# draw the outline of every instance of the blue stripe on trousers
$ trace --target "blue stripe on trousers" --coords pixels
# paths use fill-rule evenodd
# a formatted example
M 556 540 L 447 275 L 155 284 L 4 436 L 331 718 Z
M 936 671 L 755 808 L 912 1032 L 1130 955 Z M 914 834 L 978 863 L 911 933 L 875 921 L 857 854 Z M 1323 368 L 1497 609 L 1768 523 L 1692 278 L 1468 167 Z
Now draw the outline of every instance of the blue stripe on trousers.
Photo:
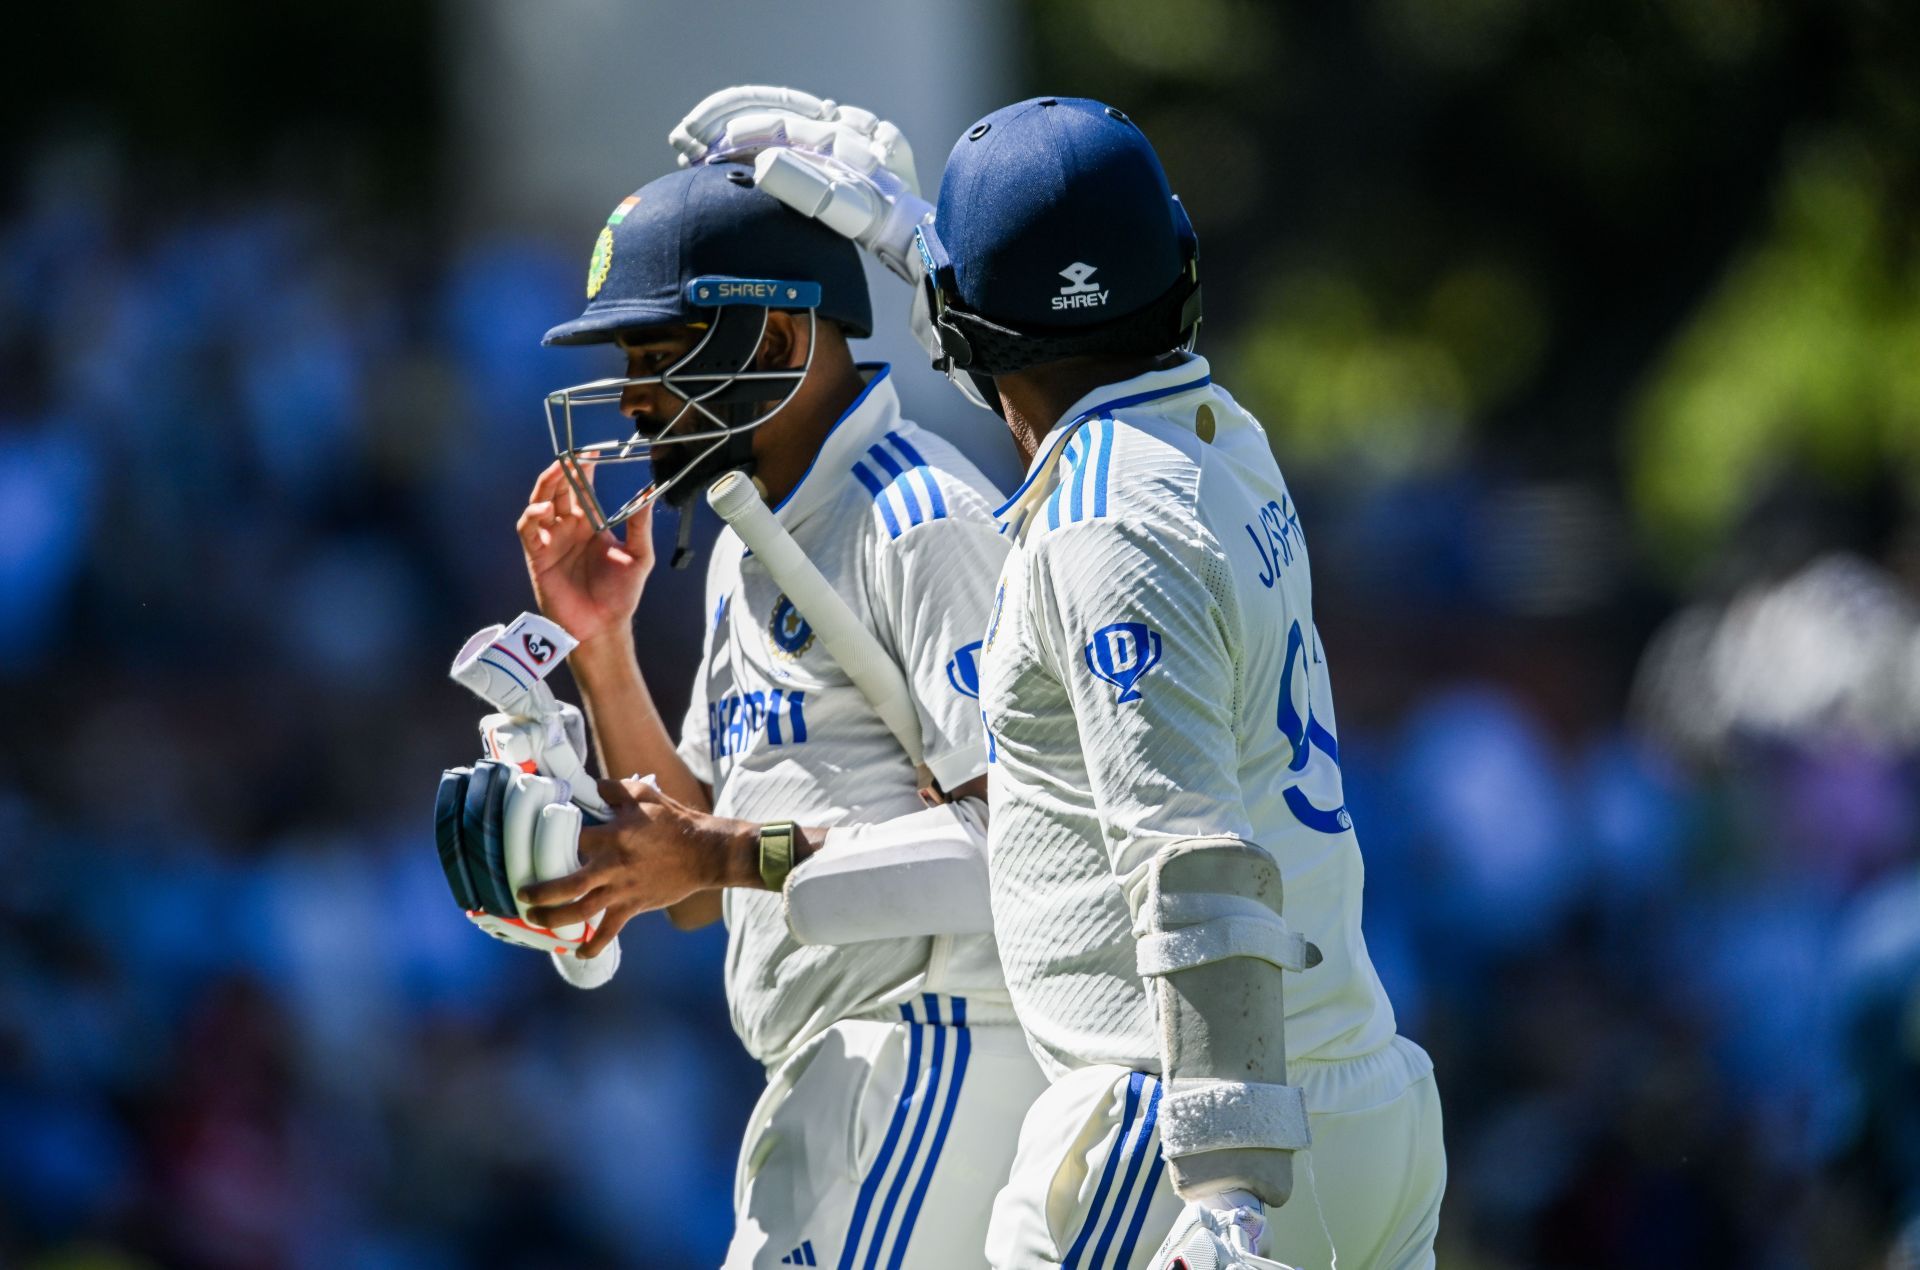
M 933 1054 L 926 1083 L 927 1097 L 919 1099 L 920 1107 L 902 1163 L 889 1188 L 864 1265 L 864 1270 L 874 1270 L 907 1178 L 915 1164 L 938 1090 L 944 1065 L 946 1029 L 935 1026 L 933 1033 Z M 930 1024 L 937 1025 L 939 1021 L 937 1001 L 930 993 L 923 997 L 927 1004 Z M 918 1091 L 910 1084 L 907 1096 L 912 1101 Z M 911 1013 L 903 1006 L 903 1012 L 911 1022 Z
M 1104 1210 L 1105 1201 L 1112 1184 L 1122 1150 L 1138 1108 L 1142 1074 L 1136 1072 L 1130 1074 L 1126 1092 L 1123 1119 L 1114 1148 L 1110 1151 L 1090 1210 L 1074 1242 L 1062 1262 L 1062 1270 L 1077 1270 L 1086 1245 Z
M 1153 1153 L 1153 1162 L 1144 1188 L 1137 1202 L 1133 1217 L 1129 1225 L 1115 1264 L 1123 1268 L 1129 1265 L 1145 1219 L 1157 1192 L 1157 1187 L 1164 1165 L 1164 1158 L 1157 1149 Z
M 970 1034 L 966 1027 L 965 998 L 950 998 L 956 1049 L 953 1074 L 948 1088 L 945 1102 L 926 1163 L 911 1195 L 893 1251 L 888 1263 L 888 1270 L 898 1270 L 912 1234 L 919 1210 L 938 1162 L 958 1102 L 970 1052 Z M 939 1020 L 936 1000 L 930 993 L 926 998 L 930 1017 L 936 1024 Z
M 910 1026 L 908 1069 L 907 1076 L 879 1152 L 861 1187 L 838 1265 L 839 1270 L 852 1270 L 853 1262 L 873 1199 L 890 1163 L 918 1081 L 921 1043 L 920 1028 Z M 903 1005 L 901 1009 L 903 1017 L 910 1025 L 914 1022 L 911 1010 Z
M 1150 1144 L 1153 1140 L 1156 1117 L 1163 1087 L 1160 1081 L 1134 1073 L 1130 1080 L 1140 1082 L 1152 1081 L 1152 1090 L 1145 1114 L 1137 1131 L 1125 1174 L 1116 1202 L 1109 1213 L 1090 1264 L 1095 1267 L 1107 1265 L 1106 1255 L 1118 1230 Z M 1120 1267 L 1126 1265 L 1123 1260 L 1112 1264 Z

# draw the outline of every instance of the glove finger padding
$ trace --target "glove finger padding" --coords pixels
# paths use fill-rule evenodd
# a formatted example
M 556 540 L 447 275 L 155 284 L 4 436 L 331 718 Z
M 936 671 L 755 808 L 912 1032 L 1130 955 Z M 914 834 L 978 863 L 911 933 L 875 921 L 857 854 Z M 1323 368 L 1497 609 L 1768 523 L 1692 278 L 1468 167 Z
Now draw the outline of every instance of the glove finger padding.
M 803 118 L 824 119 L 833 112 L 836 104 L 796 89 L 769 85 L 739 85 L 716 91 L 700 101 L 669 133 L 669 143 L 679 155 L 683 167 L 704 160 L 718 139 L 723 137 L 731 120 L 743 114 L 782 110 Z
M 578 840 L 583 817 L 579 808 L 569 803 L 556 802 L 539 809 L 533 841 L 533 863 L 535 876 L 542 881 L 565 876 L 579 868 Z M 553 934 L 576 945 L 590 938 L 604 915 L 603 910 L 588 921 L 554 928 Z
M 461 824 L 471 768 L 454 768 L 443 772 L 437 793 L 435 812 L 435 836 L 440 862 L 456 901 L 464 911 L 479 908 L 478 896 L 468 872 L 462 845 Z
M 505 764 L 488 761 L 476 764 L 469 779 L 462 822 L 462 842 L 469 874 L 474 883 L 479 909 L 499 918 L 517 918 L 519 913 L 507 880 L 501 831 L 504 806 L 512 769 Z
M 682 166 L 725 159 L 746 160 L 769 148 L 789 148 L 829 157 L 865 175 L 885 170 L 910 194 L 918 195 L 920 187 L 911 147 L 897 126 L 862 108 L 842 105 L 790 88 L 749 85 L 722 90 L 701 101 L 668 135 Z
M 757 187 L 804 215 L 817 220 L 866 249 L 903 280 L 916 282 L 922 265 L 914 241 L 914 230 L 931 215 L 932 206 L 912 191 L 908 184 L 884 168 L 862 172 L 835 157 L 776 147 L 762 151 L 754 160 Z
M 579 869 L 578 837 L 583 818 L 580 809 L 565 801 L 565 782 L 488 759 L 469 770 L 456 768 L 444 774 L 436 804 L 436 842 L 452 891 L 471 922 L 498 939 L 543 951 L 568 953 L 591 938 L 604 914 L 554 930 L 529 921 L 516 895 L 521 887 L 567 875 Z

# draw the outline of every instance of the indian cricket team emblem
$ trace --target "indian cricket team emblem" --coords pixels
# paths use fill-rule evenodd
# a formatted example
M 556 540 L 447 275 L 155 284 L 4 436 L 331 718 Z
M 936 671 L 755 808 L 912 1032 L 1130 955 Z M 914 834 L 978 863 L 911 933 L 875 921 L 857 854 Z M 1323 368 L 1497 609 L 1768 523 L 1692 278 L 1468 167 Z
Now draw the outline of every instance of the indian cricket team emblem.
M 591 301 L 602 288 L 610 270 L 613 247 L 613 232 L 611 227 L 603 227 L 596 240 L 590 260 L 586 286 L 586 298 Z
M 1096 631 L 1084 650 L 1085 663 L 1095 677 L 1120 689 L 1117 703 L 1122 704 L 1142 699 L 1137 684 L 1162 658 L 1162 635 L 1143 624 L 1135 622 L 1120 622 L 1108 625 Z
M 775 605 L 769 625 L 769 637 L 776 651 L 791 659 L 797 659 L 813 644 L 814 636 L 812 629 L 787 597 L 782 595 Z
M 963 696 L 977 700 L 980 694 L 978 657 L 983 647 L 983 641 L 976 641 L 958 649 L 946 666 L 947 676 L 952 687 Z
M 609 273 L 614 249 L 614 231 L 641 200 L 638 193 L 624 199 L 614 209 L 596 240 L 589 266 L 586 290 L 587 299 L 591 301 L 603 287 Z
M 997 589 L 983 645 L 983 649 L 990 650 L 993 645 L 1001 619 L 1006 586 L 1003 580 Z

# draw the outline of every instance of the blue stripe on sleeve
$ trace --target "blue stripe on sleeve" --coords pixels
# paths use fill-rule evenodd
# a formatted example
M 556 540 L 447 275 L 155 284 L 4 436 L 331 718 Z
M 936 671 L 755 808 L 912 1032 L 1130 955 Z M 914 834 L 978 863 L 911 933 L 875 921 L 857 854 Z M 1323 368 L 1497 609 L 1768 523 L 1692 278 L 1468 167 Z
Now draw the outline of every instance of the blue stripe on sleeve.
M 928 1024 L 915 1026 L 916 1031 L 932 1026 L 933 1049 L 923 1098 L 917 1097 L 917 1090 L 910 1090 L 908 1095 L 920 1103 L 919 1110 L 901 1165 L 888 1189 L 864 1264 L 864 1270 L 874 1270 L 892 1222 L 893 1215 L 909 1174 L 914 1168 L 939 1090 L 944 1067 L 946 1029 L 938 1026 L 940 1021 L 937 1000 L 932 994 L 923 996 L 928 1012 Z M 896 1241 L 896 1255 L 900 1247 Z
M 1085 495 L 1088 472 L 1092 465 L 1088 460 L 1093 438 L 1086 435 L 1088 430 L 1082 428 L 1080 452 L 1075 458 L 1072 482 L 1070 521 L 1077 522 L 1085 518 Z
M 918 501 L 912 491 L 911 485 L 904 478 L 905 470 L 896 459 L 877 443 L 869 447 L 868 453 L 887 473 L 890 479 L 889 488 L 899 490 L 912 525 L 919 525 L 924 519 Z
M 1098 421 L 1100 432 L 1094 491 L 1094 517 L 1105 517 L 1111 454 L 1114 436 L 1114 421 L 1110 414 Z
M 1070 486 L 1083 472 L 1088 440 L 1083 429 L 1069 438 L 1062 452 L 1062 462 L 1067 470 L 1057 478 L 1056 484 L 1048 500 L 1048 523 L 1050 529 L 1058 529 L 1062 521 L 1062 509 L 1068 507 L 1067 494 Z M 1077 500 L 1073 509 L 1066 517 L 1068 524 L 1078 519 Z
M 1108 1155 L 1089 1213 L 1061 1265 L 1061 1270 L 1077 1270 L 1087 1242 L 1104 1211 L 1105 1201 L 1112 1184 L 1118 1164 L 1138 1107 L 1142 1073 L 1134 1072 L 1129 1075 L 1122 1122 L 1114 1144 Z
M 916 468 L 926 491 L 931 508 L 931 519 L 945 518 L 948 513 L 944 498 L 926 460 L 911 443 L 898 433 L 889 433 L 886 439 Z
M 1115 1203 L 1108 1215 L 1090 1264 L 1096 1267 L 1108 1264 L 1104 1259 L 1125 1213 L 1128 1197 L 1133 1194 L 1133 1185 L 1139 1174 L 1149 1145 L 1153 1138 L 1154 1126 L 1162 1091 L 1162 1082 L 1155 1080 L 1145 1114 L 1137 1131 L 1124 1178 Z M 1135 1073 L 1133 1080 L 1150 1079 Z M 1122 1261 L 1114 1264 L 1124 1266 L 1126 1262 Z
M 853 466 L 853 473 L 870 493 L 882 512 L 891 537 L 897 539 L 902 531 L 897 518 L 890 503 L 885 496 L 885 487 L 864 463 L 856 462 Z
M 966 1025 L 965 998 L 952 997 L 952 1021 L 956 1044 L 953 1073 L 948 1089 L 946 1099 L 925 1166 L 909 1200 L 899 1235 L 888 1263 L 888 1270 L 899 1270 L 932 1175 L 939 1163 L 940 1155 L 958 1103 L 970 1053 L 970 1034 Z M 937 1023 L 938 1013 L 932 997 L 928 997 L 930 1015 Z
M 919 1076 L 921 1028 L 909 1027 L 909 1053 L 906 1078 L 880 1149 L 861 1186 L 838 1264 L 840 1270 L 851 1270 L 873 1199 L 886 1172 L 899 1139 Z M 911 1009 L 902 1005 L 902 1016 L 910 1024 L 914 1023 Z

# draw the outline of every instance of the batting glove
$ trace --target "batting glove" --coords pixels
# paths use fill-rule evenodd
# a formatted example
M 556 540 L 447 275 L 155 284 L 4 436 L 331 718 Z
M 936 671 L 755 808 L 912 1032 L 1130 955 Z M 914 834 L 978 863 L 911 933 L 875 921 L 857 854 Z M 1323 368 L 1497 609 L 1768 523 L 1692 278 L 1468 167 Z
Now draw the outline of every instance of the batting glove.
M 1259 1200 L 1246 1192 L 1233 1191 L 1191 1202 L 1181 1211 L 1169 1233 L 1149 1263 L 1153 1270 L 1290 1270 L 1281 1263 L 1257 1254 L 1266 1232 L 1265 1212 Z
M 913 241 L 914 229 L 931 218 L 932 206 L 921 198 L 910 146 L 897 127 L 868 111 L 787 88 L 749 85 L 726 89 L 709 96 L 675 126 L 668 138 L 683 166 L 704 162 L 753 161 L 756 185 L 783 203 L 859 244 L 905 281 L 916 283 L 922 266 Z

